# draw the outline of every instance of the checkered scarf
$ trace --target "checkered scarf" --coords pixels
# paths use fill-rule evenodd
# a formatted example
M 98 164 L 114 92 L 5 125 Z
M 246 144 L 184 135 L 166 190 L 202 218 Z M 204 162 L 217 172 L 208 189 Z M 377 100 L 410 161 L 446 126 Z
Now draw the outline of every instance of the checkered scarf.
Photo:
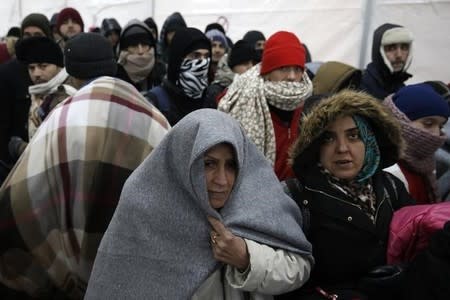
M 231 84 L 227 93 L 221 100 L 218 106 L 219 110 L 229 113 L 241 123 L 247 134 L 257 147 L 273 164 L 275 163 L 276 153 L 275 134 L 268 104 L 272 105 L 280 109 L 290 111 L 294 110 L 302 105 L 303 101 L 312 94 L 312 84 L 306 72 L 304 72 L 302 82 L 277 82 L 265 81 L 260 74 L 260 64 L 259 63 L 240 76 Z
M 11 288 L 23 291 L 35 297 L 43 299 L 54 298 L 51 291 L 56 289 L 63 292 L 66 298 L 82 298 L 84 294 L 98 246 L 115 209 L 125 180 L 161 140 L 170 127 L 164 117 L 156 110 L 129 84 L 121 80 L 109 77 L 101 77 L 87 85 L 55 108 L 41 125 L 0 190 L 0 281 Z

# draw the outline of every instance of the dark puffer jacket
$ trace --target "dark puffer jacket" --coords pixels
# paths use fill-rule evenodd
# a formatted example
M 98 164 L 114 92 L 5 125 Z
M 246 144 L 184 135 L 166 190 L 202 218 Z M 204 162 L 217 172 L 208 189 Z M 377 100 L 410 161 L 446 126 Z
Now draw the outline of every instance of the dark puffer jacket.
M 300 191 L 296 200 L 302 209 L 308 209 L 310 216 L 307 237 L 313 246 L 313 255 L 316 262 L 309 283 L 302 288 L 280 299 L 315 299 L 319 295 L 315 289 L 318 286 L 330 293 L 335 293 L 344 299 L 368 296 L 374 299 L 388 299 L 395 297 L 391 288 L 377 290 L 375 295 L 373 286 L 361 287 L 361 281 L 372 269 L 386 264 L 386 254 L 389 226 L 394 211 L 402 207 L 413 203 L 401 181 L 381 170 L 396 161 L 403 146 L 399 126 L 391 114 L 375 99 L 364 93 L 345 90 L 322 101 L 303 119 L 299 136 L 291 154 L 294 170 L 296 174 Z M 369 121 L 374 132 L 379 146 L 381 158 L 379 169 L 372 177 L 371 181 L 376 199 L 376 213 L 374 222 L 344 193 L 331 186 L 326 177 L 322 174 L 317 166 L 319 159 L 321 135 L 330 123 L 344 115 L 359 115 Z

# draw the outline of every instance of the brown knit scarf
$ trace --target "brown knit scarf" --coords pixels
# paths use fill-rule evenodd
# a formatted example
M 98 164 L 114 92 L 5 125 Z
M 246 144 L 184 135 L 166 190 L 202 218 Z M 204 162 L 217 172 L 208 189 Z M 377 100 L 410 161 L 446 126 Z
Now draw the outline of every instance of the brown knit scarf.
M 154 66 L 155 62 L 154 48 L 151 48 L 149 52 L 142 55 L 136 54 L 131 54 L 127 51 L 121 51 L 118 63 L 122 65 L 130 78 L 134 83 L 138 83 L 143 80 L 149 75 L 152 70 Z
M 402 136 L 406 143 L 406 148 L 401 158 L 401 159 L 409 169 L 423 176 L 425 180 L 430 186 L 429 193 L 431 193 L 430 199 L 439 199 L 439 194 L 437 186 L 437 182 L 435 172 L 436 165 L 434 155 L 437 150 L 442 146 L 446 139 L 445 135 L 437 136 L 431 134 L 421 129 L 414 127 L 408 117 L 395 106 L 391 95 L 384 100 L 384 104 L 392 111 L 397 119 L 400 123 L 402 130 Z

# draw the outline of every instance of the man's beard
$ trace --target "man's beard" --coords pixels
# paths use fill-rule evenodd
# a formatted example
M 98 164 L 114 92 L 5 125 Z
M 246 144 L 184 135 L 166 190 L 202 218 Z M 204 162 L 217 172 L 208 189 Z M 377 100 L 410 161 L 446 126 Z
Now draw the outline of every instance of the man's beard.
M 405 65 L 405 62 L 400 60 L 396 61 L 392 63 L 391 64 L 394 72 L 401 72 L 403 69 Z

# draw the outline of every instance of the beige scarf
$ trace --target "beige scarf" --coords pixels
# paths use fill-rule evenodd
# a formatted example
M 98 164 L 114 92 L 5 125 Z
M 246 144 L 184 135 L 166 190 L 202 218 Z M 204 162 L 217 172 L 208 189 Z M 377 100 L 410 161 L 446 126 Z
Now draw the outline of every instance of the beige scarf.
M 127 51 L 121 51 L 118 63 L 123 66 L 128 75 L 133 82 L 137 83 L 145 79 L 149 75 L 152 70 L 154 66 L 155 62 L 154 48 L 151 48 L 150 51 L 141 55 L 139 54 L 131 54 Z
M 229 90 L 221 100 L 218 106 L 218 110 L 227 112 L 240 122 L 247 134 L 257 147 L 273 164 L 275 163 L 276 153 L 275 134 L 268 104 L 272 105 L 280 109 L 290 111 L 294 110 L 303 104 L 304 100 L 312 94 L 312 83 L 305 71 L 303 74 L 303 78 L 301 82 L 288 82 L 284 81 L 278 82 L 265 81 L 260 74 L 260 64 L 257 64 L 239 77 L 229 86 Z

